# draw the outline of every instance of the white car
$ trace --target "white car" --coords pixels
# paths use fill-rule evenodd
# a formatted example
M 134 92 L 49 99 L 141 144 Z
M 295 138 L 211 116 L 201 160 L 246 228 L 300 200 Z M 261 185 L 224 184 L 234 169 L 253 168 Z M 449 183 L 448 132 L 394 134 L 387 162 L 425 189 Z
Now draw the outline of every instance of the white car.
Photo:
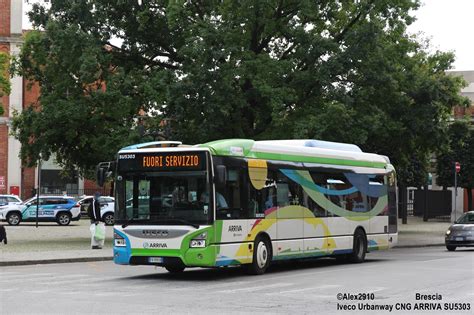
M 18 196 L 14 195 L 0 195 L 0 208 L 1 206 L 12 205 L 18 205 L 22 203 L 22 201 Z
M 8 222 L 9 225 L 17 225 L 24 221 L 35 221 L 37 220 L 43 222 L 56 222 L 60 225 L 69 225 L 71 221 L 76 221 L 80 219 L 80 205 L 72 197 L 64 196 L 40 196 L 38 197 L 34 197 L 20 204 L 7 205 L 0 208 L 0 220 L 4 220 Z M 37 202 L 39 199 L 39 204 L 37 207 Z
M 114 215 L 115 201 L 113 197 L 106 196 L 102 196 L 98 199 L 101 206 L 101 216 L 106 225 L 114 225 Z M 94 196 L 83 196 L 79 201 L 81 208 L 81 213 L 87 215 L 90 206 Z

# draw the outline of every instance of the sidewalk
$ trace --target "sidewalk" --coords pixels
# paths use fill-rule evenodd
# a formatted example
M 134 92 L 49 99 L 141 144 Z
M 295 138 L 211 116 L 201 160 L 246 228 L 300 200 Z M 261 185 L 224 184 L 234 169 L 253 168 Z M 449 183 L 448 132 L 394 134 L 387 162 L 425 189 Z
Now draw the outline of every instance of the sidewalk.
M 94 250 L 90 249 L 90 241 L 91 241 L 89 228 L 90 224 L 90 220 L 81 220 L 77 222 L 73 222 L 68 226 L 60 226 L 55 223 L 40 223 L 37 229 L 34 223 L 22 223 L 18 226 L 5 226 L 7 233 L 8 241 L 8 245 L 0 244 L 0 266 L 23 265 L 54 263 L 92 261 L 111 260 L 113 256 L 112 249 L 113 227 L 109 226 L 106 227 L 106 237 L 104 249 L 98 250 Z
M 412 247 L 435 246 L 445 246 L 444 240 L 445 234 L 451 224 L 452 223 L 435 219 L 431 219 L 427 222 L 424 222 L 422 217 L 408 217 L 407 224 L 402 224 L 400 219 L 398 222 L 398 243 L 397 247 Z
M 106 227 L 106 239 L 104 248 L 100 250 L 90 250 L 89 220 L 82 220 L 65 227 L 52 223 L 41 223 L 37 229 L 34 223 L 23 223 L 18 226 L 6 226 L 8 241 L 8 245 L 0 244 L 0 266 L 25 265 L 55 263 L 113 260 L 112 248 L 113 228 L 110 226 Z M 398 247 L 444 246 L 444 235 L 451 223 L 439 221 L 433 219 L 428 222 L 423 222 L 422 218 L 414 217 L 408 217 L 408 224 L 403 225 L 399 219 Z

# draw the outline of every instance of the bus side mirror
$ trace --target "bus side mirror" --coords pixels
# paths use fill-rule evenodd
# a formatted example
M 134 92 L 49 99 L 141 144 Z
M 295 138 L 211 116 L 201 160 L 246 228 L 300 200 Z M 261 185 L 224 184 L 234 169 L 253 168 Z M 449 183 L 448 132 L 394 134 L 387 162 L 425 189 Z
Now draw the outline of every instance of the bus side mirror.
M 215 169 L 215 182 L 216 186 L 221 187 L 225 186 L 225 184 L 227 180 L 226 176 L 227 172 L 226 170 L 226 166 L 222 165 L 217 165 Z

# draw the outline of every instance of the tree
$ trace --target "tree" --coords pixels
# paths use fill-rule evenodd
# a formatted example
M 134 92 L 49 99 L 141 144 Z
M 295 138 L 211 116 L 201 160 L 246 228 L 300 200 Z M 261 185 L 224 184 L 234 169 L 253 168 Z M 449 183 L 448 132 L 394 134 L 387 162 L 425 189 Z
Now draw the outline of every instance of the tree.
M 8 68 L 9 59 L 8 55 L 2 52 L 0 52 L 0 115 L 4 115 L 3 103 L 2 105 L 1 98 L 5 95 L 9 95 L 11 90 L 11 85 L 8 76 L 7 68 Z
M 472 201 L 472 190 L 474 187 L 474 163 L 474 130 L 470 125 L 469 120 L 457 120 L 449 127 L 448 132 L 449 141 L 446 146 L 442 148 L 438 154 L 437 159 L 437 171 L 438 177 L 437 182 L 444 187 L 450 187 L 454 186 L 454 163 L 459 162 L 461 166 L 461 170 L 458 175 L 458 187 L 466 188 L 468 195 L 468 208 L 470 212 L 473 208 Z
M 421 43 L 406 34 L 406 26 L 413 21 L 410 11 L 418 8 L 418 0 L 308 1 L 285 0 L 201 1 L 78 1 L 56 0 L 49 9 L 35 5 L 29 15 L 35 26 L 45 31 L 29 33 L 16 65 L 17 71 L 41 84 L 41 110 L 26 110 L 16 120 L 14 126 L 17 136 L 23 145 L 22 158 L 33 162 L 40 152 L 46 155 L 55 152 L 60 163 L 77 166 L 83 171 L 90 170 L 100 159 L 111 159 L 118 148 L 138 138 L 137 117 L 146 112 L 145 126 L 158 126 L 165 120 L 173 138 L 193 144 L 219 138 L 240 137 L 259 139 L 298 138 L 315 138 L 355 143 L 370 151 L 388 155 L 398 169 L 403 184 L 418 184 L 423 180 L 429 154 L 443 138 L 447 119 L 453 105 L 466 103 L 458 93 L 463 84 L 462 79 L 444 74 L 454 60 L 451 53 L 428 54 Z M 60 122 L 72 120 L 72 126 Z

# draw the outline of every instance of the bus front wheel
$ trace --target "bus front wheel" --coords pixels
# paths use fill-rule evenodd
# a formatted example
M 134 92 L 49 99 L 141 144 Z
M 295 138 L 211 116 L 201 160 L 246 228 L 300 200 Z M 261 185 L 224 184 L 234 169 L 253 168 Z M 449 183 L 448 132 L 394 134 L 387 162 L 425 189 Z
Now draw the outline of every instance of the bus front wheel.
M 272 249 L 270 240 L 266 237 L 259 236 L 255 239 L 254 246 L 252 263 L 248 265 L 247 270 L 249 274 L 260 275 L 264 273 L 269 266 L 271 262 L 272 258 Z
M 349 261 L 353 263 L 360 263 L 364 261 L 365 259 L 366 254 L 367 250 L 367 239 L 365 234 L 361 229 L 357 229 L 354 234 L 353 243 L 353 248 L 352 252 L 349 256 Z

